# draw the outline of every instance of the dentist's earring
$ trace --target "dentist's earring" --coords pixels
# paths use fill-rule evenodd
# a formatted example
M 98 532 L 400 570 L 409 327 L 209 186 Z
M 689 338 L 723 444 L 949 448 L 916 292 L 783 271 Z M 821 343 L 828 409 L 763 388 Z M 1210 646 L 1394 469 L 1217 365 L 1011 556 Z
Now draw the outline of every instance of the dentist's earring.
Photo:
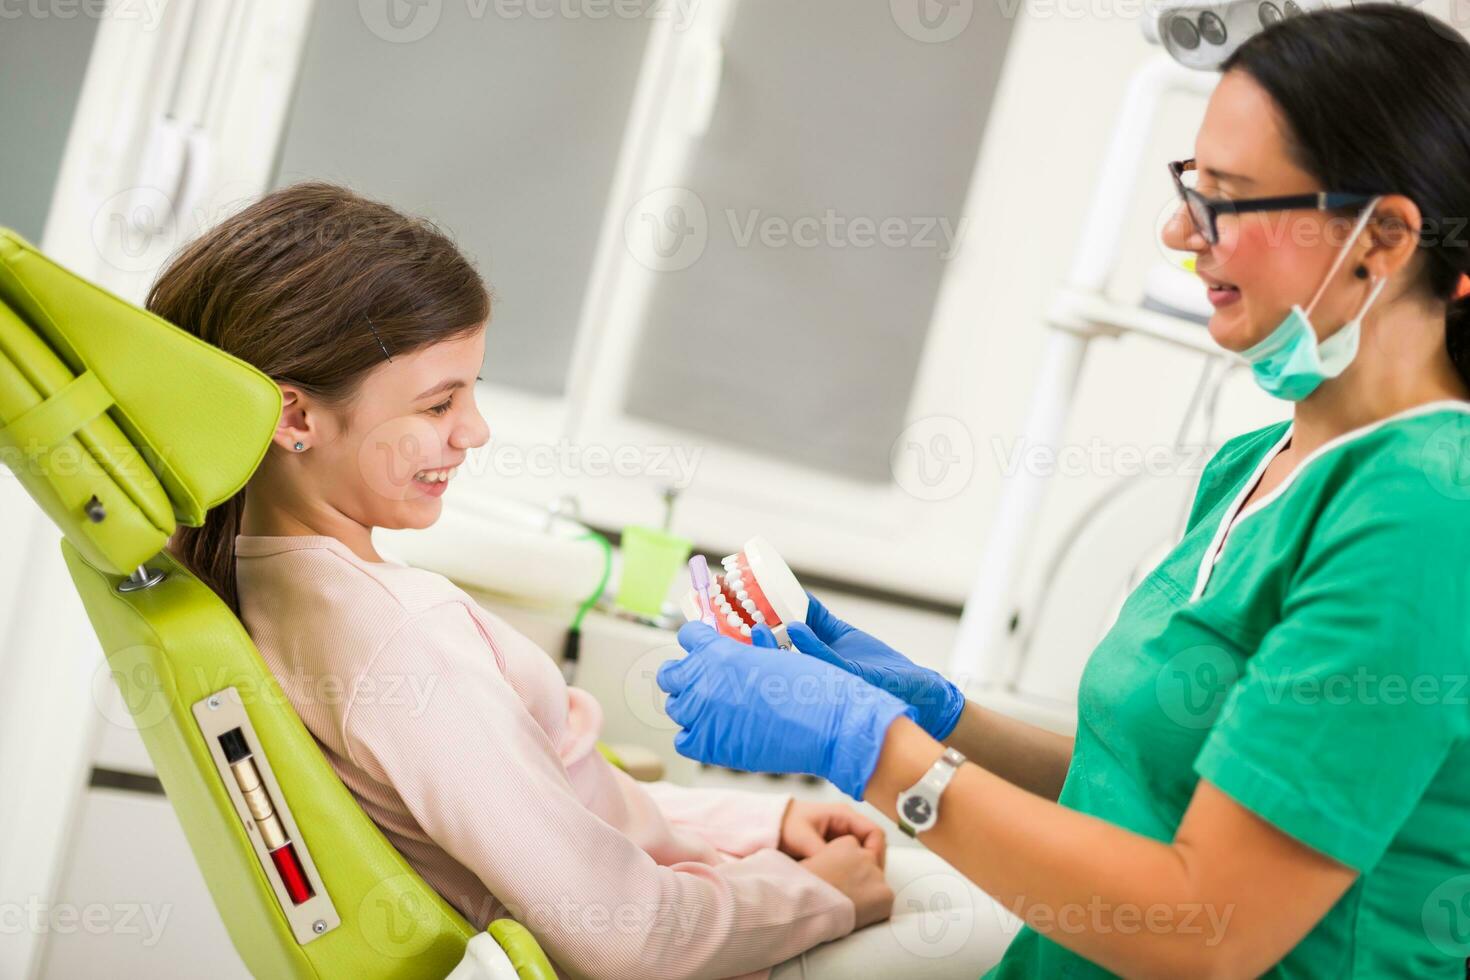
M 298 452 L 304 450 L 305 446 L 302 442 L 299 441 L 294 444 L 294 450 Z
M 1360 280 L 1368 278 L 1369 274 L 1368 270 L 1365 265 L 1359 264 L 1354 271 L 1354 275 Z

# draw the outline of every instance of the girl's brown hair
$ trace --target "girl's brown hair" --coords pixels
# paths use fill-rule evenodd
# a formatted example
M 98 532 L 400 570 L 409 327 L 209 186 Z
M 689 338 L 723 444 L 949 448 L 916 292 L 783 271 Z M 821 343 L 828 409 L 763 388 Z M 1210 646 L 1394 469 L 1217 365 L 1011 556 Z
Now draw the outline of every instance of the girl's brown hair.
M 256 367 L 276 381 L 296 385 L 332 406 L 348 407 L 367 374 L 386 359 L 463 336 L 484 325 L 490 313 L 490 295 L 478 272 L 446 234 L 426 219 L 414 218 L 330 183 L 303 182 L 274 191 L 210 229 L 177 254 L 151 289 L 146 305 L 155 314 Z M 235 538 L 240 529 L 246 489 L 208 512 L 202 528 L 179 526 L 169 545 L 180 561 L 239 614 L 235 569 Z

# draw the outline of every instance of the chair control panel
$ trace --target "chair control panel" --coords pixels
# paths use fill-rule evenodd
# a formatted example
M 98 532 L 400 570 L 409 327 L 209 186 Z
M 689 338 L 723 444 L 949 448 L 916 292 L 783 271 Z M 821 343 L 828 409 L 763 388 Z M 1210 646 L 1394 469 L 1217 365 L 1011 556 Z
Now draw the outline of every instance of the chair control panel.
M 196 702 L 192 708 L 222 781 L 297 941 L 304 944 L 340 926 L 340 920 L 319 876 L 235 687 L 226 687 Z

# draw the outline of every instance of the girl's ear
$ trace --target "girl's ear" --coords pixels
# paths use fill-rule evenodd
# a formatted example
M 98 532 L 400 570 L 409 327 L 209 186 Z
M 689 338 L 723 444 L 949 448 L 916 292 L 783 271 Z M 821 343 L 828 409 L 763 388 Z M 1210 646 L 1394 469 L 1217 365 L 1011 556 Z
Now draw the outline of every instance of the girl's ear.
M 287 384 L 279 384 L 283 397 L 282 414 L 273 438 L 274 442 L 289 452 L 300 452 L 310 447 L 312 438 L 312 422 L 308 410 L 309 397 L 305 391 L 296 386 Z M 303 448 L 298 450 L 298 445 Z

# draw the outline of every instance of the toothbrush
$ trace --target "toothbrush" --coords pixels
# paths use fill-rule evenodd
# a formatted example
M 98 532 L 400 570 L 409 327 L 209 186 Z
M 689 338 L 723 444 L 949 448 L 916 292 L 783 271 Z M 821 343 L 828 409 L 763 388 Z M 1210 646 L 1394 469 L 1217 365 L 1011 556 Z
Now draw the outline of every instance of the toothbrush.
M 718 629 L 718 625 L 711 603 L 711 584 L 708 563 L 704 555 L 696 555 L 688 561 L 693 591 L 697 604 L 697 615 L 687 617 L 692 620 L 696 619 L 711 627 Z

